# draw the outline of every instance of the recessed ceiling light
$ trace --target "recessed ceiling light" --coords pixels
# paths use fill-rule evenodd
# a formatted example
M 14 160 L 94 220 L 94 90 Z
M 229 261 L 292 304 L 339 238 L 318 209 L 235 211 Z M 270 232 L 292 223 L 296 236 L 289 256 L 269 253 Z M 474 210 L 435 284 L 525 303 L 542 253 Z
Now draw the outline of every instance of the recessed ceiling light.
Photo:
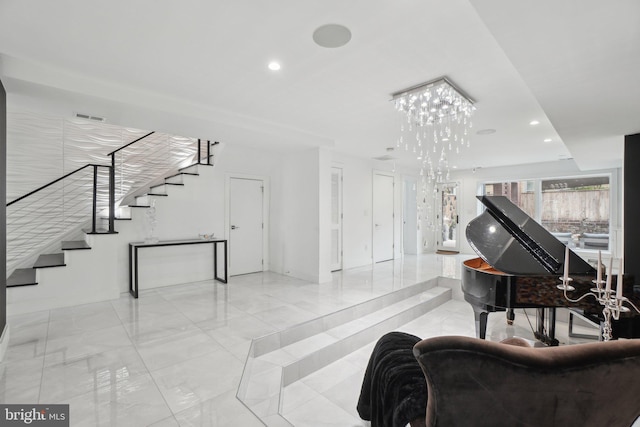
M 281 65 L 277 62 L 275 61 L 273 61 L 268 64 L 268 68 L 273 71 L 277 71 L 281 69 Z
M 550 138 L 545 138 L 543 142 L 547 143 L 552 142 L 552 139 Z
M 457 166 L 455 165 L 452 166 L 453 169 L 457 169 Z
M 495 133 L 497 131 L 494 129 L 490 129 L 491 128 L 487 129 L 478 130 L 476 133 L 476 134 L 481 135 L 487 135 Z
M 532 120 L 529 124 L 533 126 L 536 125 L 538 125 L 540 122 L 537 120 Z
M 346 45 L 351 39 L 351 32 L 347 27 L 337 24 L 327 24 L 316 29 L 313 34 L 313 39 L 315 43 L 322 47 L 329 48 L 337 48 Z

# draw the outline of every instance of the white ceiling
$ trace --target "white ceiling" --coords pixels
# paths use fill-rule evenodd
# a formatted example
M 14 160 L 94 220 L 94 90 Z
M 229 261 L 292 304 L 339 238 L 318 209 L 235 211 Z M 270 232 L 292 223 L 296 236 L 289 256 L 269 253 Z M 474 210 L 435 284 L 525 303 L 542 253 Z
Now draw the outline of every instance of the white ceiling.
M 390 93 L 445 75 L 477 101 L 474 129 L 497 129 L 493 135 L 473 135 L 471 148 L 462 153 L 456 165 L 461 169 L 541 162 L 573 157 L 584 171 L 621 166 L 623 135 L 640 132 L 640 1 L 540 0 L 531 3 L 509 0 L 180 0 L 113 0 L 105 2 L 62 0 L 0 0 L 0 74 L 12 104 L 72 115 L 74 111 L 105 117 L 110 123 L 220 141 L 281 149 L 296 147 L 321 146 L 368 158 L 387 154 L 385 148 L 394 145 L 399 121 L 390 101 Z M 353 32 L 350 44 L 330 50 L 313 44 L 312 32 L 327 23 L 343 24 Z M 279 73 L 268 70 L 267 63 L 276 59 L 283 65 Z M 542 122 L 536 127 L 528 125 L 533 118 Z

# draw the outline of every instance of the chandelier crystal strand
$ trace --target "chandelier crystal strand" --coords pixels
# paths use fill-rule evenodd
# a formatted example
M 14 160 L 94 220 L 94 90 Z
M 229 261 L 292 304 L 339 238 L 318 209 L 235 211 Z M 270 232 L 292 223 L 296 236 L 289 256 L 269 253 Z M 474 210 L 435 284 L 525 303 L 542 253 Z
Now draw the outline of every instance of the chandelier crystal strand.
M 436 170 L 448 171 L 454 156 L 458 155 L 464 146 L 470 146 L 469 135 L 472 125 L 471 118 L 475 109 L 473 101 L 453 85 L 448 79 L 444 77 L 394 94 L 395 107 L 402 117 L 400 132 L 404 142 L 405 150 L 415 153 L 423 151 L 427 157 L 422 157 L 421 169 L 426 167 L 435 155 L 440 154 L 437 163 Z M 436 176 L 429 171 L 423 170 L 422 175 L 430 176 L 433 180 Z
M 450 168 L 455 165 L 455 158 L 471 145 L 469 136 L 472 126 L 471 119 L 475 109 L 473 100 L 466 95 L 444 76 L 426 83 L 403 90 L 392 95 L 396 111 L 399 113 L 400 130 L 396 145 L 408 154 L 412 154 L 419 162 L 420 203 L 418 208 L 420 220 L 425 228 L 434 230 L 436 226 L 435 204 L 433 199 L 437 193 L 437 184 L 450 180 Z

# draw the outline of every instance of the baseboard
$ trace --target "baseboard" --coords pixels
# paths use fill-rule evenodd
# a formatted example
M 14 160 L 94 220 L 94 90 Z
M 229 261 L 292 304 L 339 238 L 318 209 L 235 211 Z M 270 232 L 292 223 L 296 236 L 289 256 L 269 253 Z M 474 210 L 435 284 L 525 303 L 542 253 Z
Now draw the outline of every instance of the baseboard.
M 1 336 L 0 337 L 0 363 L 3 359 L 5 354 L 8 347 L 9 341 L 9 326 L 8 322 L 5 326 Z

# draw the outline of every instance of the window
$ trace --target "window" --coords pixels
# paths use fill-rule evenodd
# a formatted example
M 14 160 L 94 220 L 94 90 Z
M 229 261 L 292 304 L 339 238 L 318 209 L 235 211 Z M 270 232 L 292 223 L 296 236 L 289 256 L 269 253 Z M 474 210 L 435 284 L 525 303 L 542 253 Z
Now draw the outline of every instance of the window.
M 564 243 L 574 247 L 590 250 L 608 250 L 610 237 L 610 176 L 592 176 L 590 177 L 575 177 L 493 183 L 485 183 L 483 187 L 485 195 L 504 195 Z
M 500 195 L 505 196 L 516 205 L 530 216 L 536 219 L 536 212 L 535 208 L 536 198 L 534 190 L 535 190 L 535 182 L 530 180 L 528 181 L 519 181 L 495 183 L 488 183 L 484 184 L 484 195 Z

